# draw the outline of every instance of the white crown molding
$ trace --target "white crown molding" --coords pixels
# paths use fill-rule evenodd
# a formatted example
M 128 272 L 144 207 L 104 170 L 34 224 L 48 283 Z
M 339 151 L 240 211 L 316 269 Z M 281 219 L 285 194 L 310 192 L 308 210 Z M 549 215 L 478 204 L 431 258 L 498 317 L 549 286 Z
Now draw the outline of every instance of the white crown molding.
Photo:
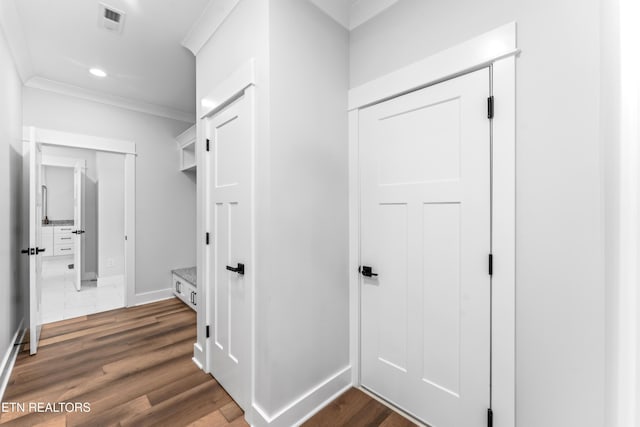
M 182 45 L 191 51 L 196 56 L 200 50 L 217 30 L 227 17 L 233 10 L 239 2 L 239 0 L 210 0 L 207 6 L 191 28 L 182 43 Z
M 25 86 L 74 97 L 130 110 L 140 112 L 193 124 L 195 121 L 195 113 L 187 112 L 169 107 L 159 105 L 108 94 L 83 88 L 76 86 L 47 79 L 38 76 L 34 76 L 25 82 Z
M 399 1 L 397 0 L 356 0 L 351 6 L 349 17 L 349 30 L 352 30 L 373 18 L 381 13 Z
M 23 83 L 29 80 L 34 75 L 33 67 L 26 39 L 21 24 L 21 20 L 14 0 L 2 0 L 0 3 L 0 24 L 19 75 Z

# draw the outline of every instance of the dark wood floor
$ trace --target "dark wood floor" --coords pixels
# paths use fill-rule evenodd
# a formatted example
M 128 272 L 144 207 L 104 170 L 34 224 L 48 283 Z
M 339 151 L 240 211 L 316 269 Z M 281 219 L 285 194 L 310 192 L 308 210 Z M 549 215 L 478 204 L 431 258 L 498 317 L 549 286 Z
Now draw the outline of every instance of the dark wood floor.
M 66 426 L 107 426 L 132 427 L 149 426 L 232 427 L 247 426 L 241 409 L 212 377 L 198 369 L 191 359 L 196 338 L 195 313 L 176 299 L 126 309 L 120 309 L 45 325 L 42 330 L 38 354 L 30 357 L 28 345 L 22 346 L 2 402 L 25 403 L 25 412 L 18 410 L 0 413 L 0 425 L 7 426 L 61 427 Z M 358 390 L 352 389 L 341 396 L 307 422 L 304 426 L 351 427 L 366 426 L 407 427 L 413 424 Z M 73 403 L 89 402 L 91 412 L 29 412 L 28 402 Z

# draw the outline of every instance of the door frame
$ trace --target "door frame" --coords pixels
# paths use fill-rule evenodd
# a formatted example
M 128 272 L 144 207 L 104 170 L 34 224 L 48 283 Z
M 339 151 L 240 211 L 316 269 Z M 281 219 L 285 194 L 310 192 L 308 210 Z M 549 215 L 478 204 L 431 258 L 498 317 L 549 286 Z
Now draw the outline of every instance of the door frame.
M 59 131 L 39 128 L 26 125 L 23 129 L 23 141 L 35 140 L 36 145 L 40 144 L 73 148 L 77 148 L 114 153 L 124 154 L 124 193 L 125 239 L 124 249 L 125 259 L 125 307 L 131 307 L 135 305 L 135 257 L 136 243 L 135 220 L 135 183 L 136 147 L 134 142 Z
M 349 249 L 350 359 L 352 369 L 352 384 L 356 387 L 361 387 L 360 370 L 361 295 L 358 268 L 360 264 L 360 225 L 359 110 L 413 91 L 442 82 L 479 69 L 489 67 L 492 78 L 491 92 L 495 99 L 496 112 L 492 122 L 492 250 L 494 261 L 492 280 L 491 310 L 491 358 L 492 372 L 491 379 L 492 409 L 496 416 L 493 423 L 497 427 L 515 426 L 515 141 L 515 60 L 520 51 L 516 42 L 516 23 L 512 22 L 386 75 L 350 90 L 348 97 L 349 143 Z

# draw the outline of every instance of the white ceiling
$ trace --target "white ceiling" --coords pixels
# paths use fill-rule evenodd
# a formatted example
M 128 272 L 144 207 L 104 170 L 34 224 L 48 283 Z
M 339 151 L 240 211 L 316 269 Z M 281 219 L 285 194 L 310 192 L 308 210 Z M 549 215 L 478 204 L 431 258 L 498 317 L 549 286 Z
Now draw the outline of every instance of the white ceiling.
M 309 0 L 339 23 L 349 30 L 352 30 L 367 21 L 371 19 L 397 2 L 399 0 Z
M 193 56 L 181 43 L 210 0 L 104 0 L 107 5 L 126 13 L 122 35 L 107 31 L 98 25 L 99 0 L 12 0 L 20 23 L 8 37 L 15 39 L 28 51 L 28 55 L 22 54 L 22 66 L 18 67 L 27 86 L 48 87 L 52 90 L 75 92 L 86 98 L 103 96 L 109 99 L 141 106 L 140 110 L 148 110 L 166 113 L 159 115 L 195 120 L 195 61 Z M 108 72 L 108 77 L 101 79 L 88 74 L 88 69 L 94 67 L 100 68 Z M 16 28 L 23 34 L 16 34 Z

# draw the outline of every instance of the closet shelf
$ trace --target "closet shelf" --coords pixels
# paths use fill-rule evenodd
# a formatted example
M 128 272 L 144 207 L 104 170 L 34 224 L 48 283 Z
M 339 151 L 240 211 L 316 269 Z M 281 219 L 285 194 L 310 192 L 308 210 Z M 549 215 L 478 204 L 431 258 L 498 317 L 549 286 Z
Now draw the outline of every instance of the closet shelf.
M 178 145 L 179 153 L 179 170 L 184 172 L 189 171 L 196 171 L 196 127 L 193 125 L 175 138 Z

